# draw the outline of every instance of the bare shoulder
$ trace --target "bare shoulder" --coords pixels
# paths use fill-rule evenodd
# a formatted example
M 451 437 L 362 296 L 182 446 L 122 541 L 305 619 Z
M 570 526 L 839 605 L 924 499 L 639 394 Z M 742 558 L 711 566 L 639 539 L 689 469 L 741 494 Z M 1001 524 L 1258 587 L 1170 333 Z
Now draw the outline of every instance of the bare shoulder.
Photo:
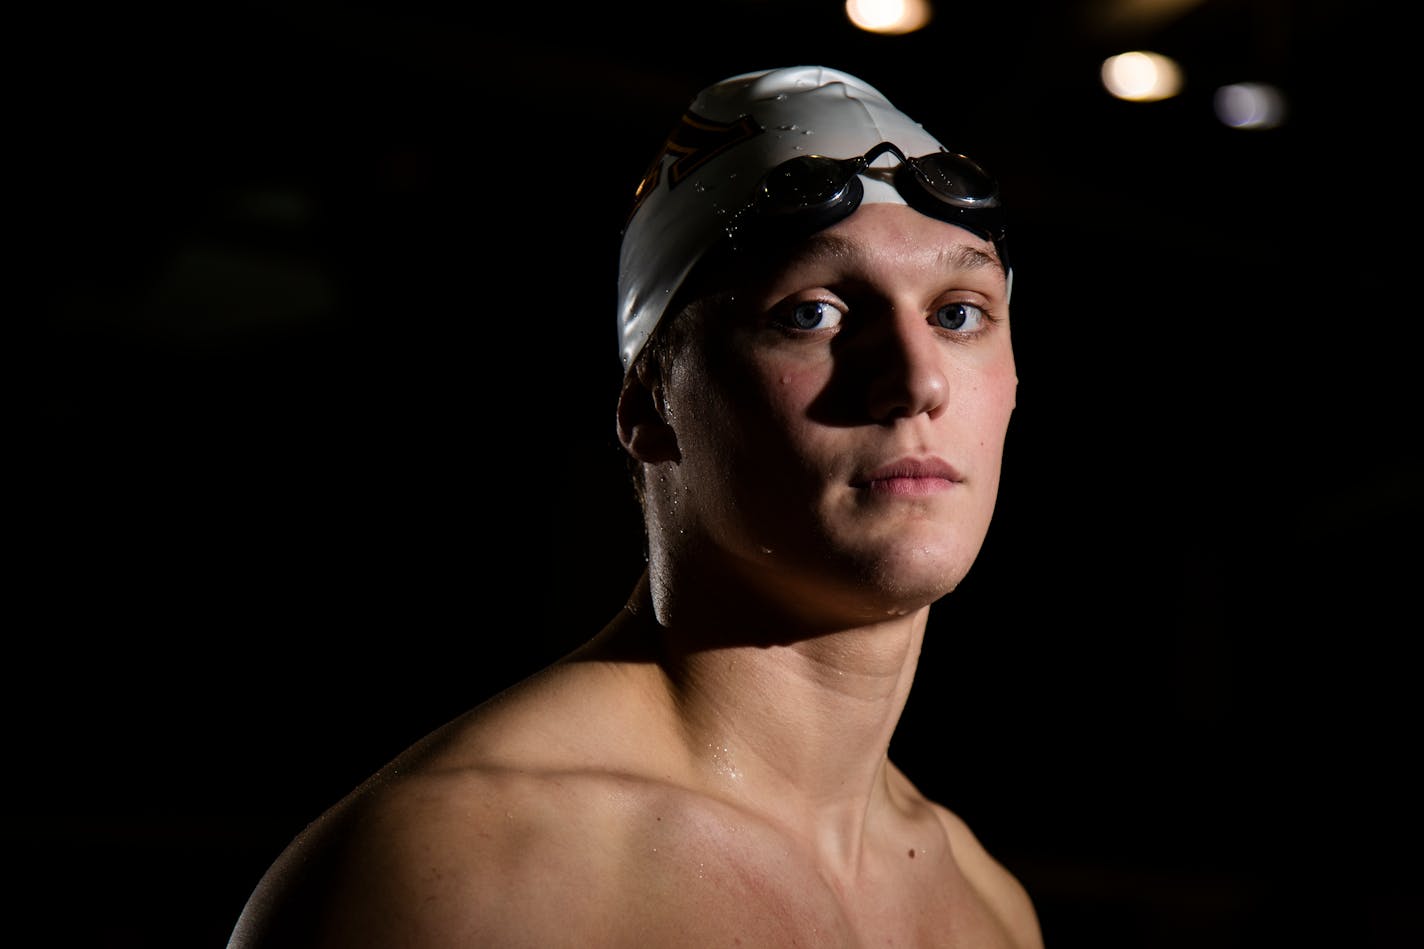
M 260 883 L 236 928 L 228 949 L 276 949 L 280 947 L 455 946 L 532 944 L 558 946 L 571 930 L 591 928 L 579 913 L 596 913 L 617 881 L 613 869 L 622 819 L 616 783 L 583 775 L 527 774 L 501 770 L 464 769 L 456 772 L 387 777 L 355 794 L 316 821 L 288 847 Z M 505 930 L 518 924 L 518 940 Z M 568 814 L 580 814 L 577 824 L 567 821 Z
M 944 806 L 932 803 L 933 808 L 943 827 L 962 870 L 968 880 L 997 914 L 1020 949 L 1042 949 L 1043 941 L 1037 914 L 1029 894 L 1020 881 L 989 853 L 965 821 Z
M 823 880 L 794 857 L 774 830 L 733 807 L 649 776 L 583 769 L 567 771 L 474 768 L 393 778 L 334 809 L 296 840 L 264 879 L 246 909 L 227 949 L 348 949 L 510 947 L 635 947 L 725 944 L 772 949 L 796 944 L 810 931 L 829 949 L 858 945 Z
M 236 926 L 228 949 L 412 947 L 548 945 L 637 945 L 636 913 L 610 913 L 610 907 L 628 907 L 630 894 L 646 889 L 649 880 L 629 869 L 643 864 L 629 856 L 657 848 L 648 828 L 677 824 L 658 820 L 659 813 L 673 813 L 684 797 L 618 748 L 637 730 L 618 709 L 633 703 L 588 700 L 596 691 L 587 668 L 540 676 L 432 734 L 306 828 L 280 856 L 255 889 Z

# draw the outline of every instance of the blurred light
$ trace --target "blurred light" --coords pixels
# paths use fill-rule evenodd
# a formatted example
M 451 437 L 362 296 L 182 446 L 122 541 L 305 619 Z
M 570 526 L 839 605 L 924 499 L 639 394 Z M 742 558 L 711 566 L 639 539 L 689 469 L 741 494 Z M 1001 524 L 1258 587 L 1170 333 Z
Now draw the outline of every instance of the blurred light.
M 1277 127 L 1284 119 L 1285 105 L 1283 94 L 1273 86 L 1262 83 L 1237 83 L 1217 88 L 1214 98 L 1214 108 L 1219 119 L 1229 127 L 1245 129 L 1265 129 Z
M 926 26 L 932 17 L 931 0 L 845 0 L 845 12 L 852 24 L 865 31 L 883 34 L 898 35 L 913 32 Z
M 1131 31 L 1140 35 L 1162 29 L 1204 4 L 1204 0 L 1098 0 L 1084 7 L 1084 13 L 1088 20 L 1102 30 L 1117 32 Z
M 1181 71 L 1175 61 L 1160 54 L 1143 51 L 1132 51 L 1110 57 L 1102 64 L 1101 75 L 1103 85 L 1110 94 L 1121 99 L 1141 102 L 1162 100 L 1176 95 L 1182 87 Z

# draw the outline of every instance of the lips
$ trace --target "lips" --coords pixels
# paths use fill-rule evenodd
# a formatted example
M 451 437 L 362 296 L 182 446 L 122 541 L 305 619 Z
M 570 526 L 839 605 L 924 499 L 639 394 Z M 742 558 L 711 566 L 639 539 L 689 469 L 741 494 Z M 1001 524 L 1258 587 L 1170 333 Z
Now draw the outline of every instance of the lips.
M 921 458 L 903 458 L 878 467 L 853 482 L 854 486 L 878 493 L 919 496 L 945 491 L 964 481 L 963 476 L 951 465 L 937 457 Z

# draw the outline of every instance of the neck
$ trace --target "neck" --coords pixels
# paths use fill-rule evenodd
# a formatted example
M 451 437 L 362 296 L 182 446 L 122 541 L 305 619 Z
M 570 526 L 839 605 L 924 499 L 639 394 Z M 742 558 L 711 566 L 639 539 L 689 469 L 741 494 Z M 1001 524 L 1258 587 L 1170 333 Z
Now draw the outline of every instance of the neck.
M 660 598 L 656 610 L 645 578 L 630 603 L 629 617 L 640 627 L 665 684 L 670 711 L 686 750 L 691 776 L 713 793 L 736 801 L 794 829 L 839 862 L 855 863 L 869 814 L 885 803 L 888 747 L 911 688 L 929 608 L 877 621 L 809 630 L 797 623 L 793 634 L 769 628 L 765 603 L 748 604 L 733 597 L 698 598 L 697 602 Z

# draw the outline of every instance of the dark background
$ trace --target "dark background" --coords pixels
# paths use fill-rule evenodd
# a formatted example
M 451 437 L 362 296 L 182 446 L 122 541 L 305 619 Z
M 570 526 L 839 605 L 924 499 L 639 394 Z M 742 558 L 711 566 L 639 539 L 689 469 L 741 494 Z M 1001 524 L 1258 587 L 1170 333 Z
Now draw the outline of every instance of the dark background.
M 12 24 L 21 68 L 11 126 L 20 237 L 15 286 L 38 290 L 37 335 L 26 303 L 15 307 L 20 403 L 13 616 L 7 637 L 5 849 L 15 910 L 56 945 L 220 948 L 258 876 L 304 824 L 421 734 L 586 639 L 619 607 L 642 566 L 641 537 L 613 432 L 617 231 L 637 177 L 698 87 L 739 71 L 813 62 L 861 74 L 945 141 L 998 171 L 1012 204 L 1019 391 L 998 518 L 974 573 L 934 613 L 916 688 L 892 753 L 926 792 L 960 812 L 1035 896 L 1050 947 L 1418 946 L 1417 706 L 1414 668 L 1420 499 L 1412 273 L 1415 93 L 1386 41 L 1400 30 L 1383 4 L 1366 2 L 947 3 L 923 33 L 897 38 L 857 34 L 832 0 L 695 0 L 685 4 L 536 5 L 500 13 L 416 3 L 192 5 L 203 9 L 55 7 Z M 1103 93 L 1096 70 L 1107 54 L 1150 47 L 1182 61 L 1188 84 L 1176 100 L 1131 106 Z M 1290 100 L 1286 124 L 1271 131 L 1230 131 L 1212 116 L 1211 90 L 1238 79 L 1275 82 Z

